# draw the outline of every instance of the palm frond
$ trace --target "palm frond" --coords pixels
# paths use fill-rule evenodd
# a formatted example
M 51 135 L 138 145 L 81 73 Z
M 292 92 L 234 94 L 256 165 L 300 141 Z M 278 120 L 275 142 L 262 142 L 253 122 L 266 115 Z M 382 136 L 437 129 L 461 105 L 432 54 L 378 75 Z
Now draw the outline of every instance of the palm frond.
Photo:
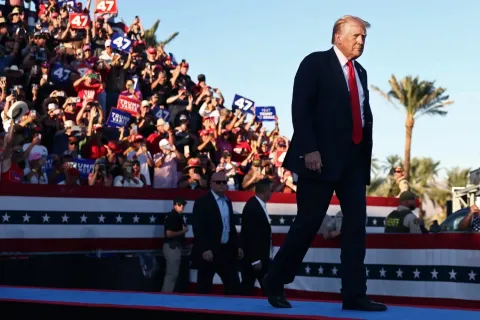
M 165 46 L 173 40 L 179 35 L 179 32 L 175 32 L 172 34 L 165 40 L 160 43 L 163 46 Z

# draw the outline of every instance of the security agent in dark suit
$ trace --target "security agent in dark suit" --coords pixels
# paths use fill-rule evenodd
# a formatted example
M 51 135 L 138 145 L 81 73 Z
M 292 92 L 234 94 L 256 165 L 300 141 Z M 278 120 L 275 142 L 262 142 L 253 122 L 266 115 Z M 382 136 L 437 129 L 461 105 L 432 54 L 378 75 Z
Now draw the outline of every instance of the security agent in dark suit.
M 297 71 L 294 82 L 292 104 L 292 117 L 294 132 L 283 166 L 298 175 L 297 191 L 296 195 L 298 210 L 296 218 L 264 279 L 264 287 L 271 305 L 278 308 L 292 308 L 284 295 L 284 285 L 293 282 L 296 274 L 324 218 L 334 192 L 340 201 L 343 217 L 341 235 L 341 291 L 344 310 L 383 311 L 387 309 L 385 305 L 370 300 L 367 295 L 366 276 L 364 261 L 365 257 L 366 186 L 370 184 L 370 177 L 372 146 L 372 126 L 373 118 L 369 103 L 367 72 L 356 60 L 363 53 L 366 37 L 366 29 L 370 26 L 368 22 L 353 16 L 344 16 L 336 21 L 332 34 L 332 47 L 329 51 L 315 52 L 304 58 Z
M 192 215 L 193 220 L 192 225 L 194 236 L 194 244 L 192 250 L 192 258 L 194 263 L 198 266 L 197 285 L 197 293 L 207 294 L 211 293 L 214 275 L 217 273 L 220 277 L 224 286 L 225 294 L 230 295 L 238 295 L 240 292 L 240 282 L 238 274 L 238 259 L 243 259 L 243 250 L 238 246 L 236 226 L 234 222 L 232 202 L 224 195 L 227 190 L 227 179 L 224 172 L 217 172 L 212 175 L 211 182 L 211 191 L 196 200 L 194 204 Z
M 266 205 L 270 199 L 272 194 L 272 182 L 268 179 L 262 179 L 255 184 L 255 195 L 247 201 L 243 209 L 242 215 L 241 234 L 240 236 L 242 248 L 244 252 L 244 257 L 241 270 L 242 274 L 242 286 L 244 295 L 253 295 L 254 284 L 256 280 L 262 285 L 262 280 L 268 269 L 273 252 L 272 241 L 272 234 L 270 222 Z

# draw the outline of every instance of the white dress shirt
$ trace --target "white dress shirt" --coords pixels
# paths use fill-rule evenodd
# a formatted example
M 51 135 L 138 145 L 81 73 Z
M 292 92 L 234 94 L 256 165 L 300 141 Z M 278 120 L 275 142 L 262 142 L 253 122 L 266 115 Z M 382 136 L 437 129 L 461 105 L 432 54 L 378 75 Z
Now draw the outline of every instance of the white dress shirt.
M 268 222 L 270 223 L 270 220 L 269 215 L 267 209 L 266 203 L 262 200 L 259 197 L 255 196 L 264 210 L 264 212 L 266 216 Z M 270 254 L 269 259 L 273 258 L 273 254 L 272 237 L 270 233 Z M 254 262 L 253 261 L 252 265 L 255 265 L 261 262 L 262 261 L 258 260 Z
M 230 215 L 229 208 L 227 203 L 227 199 L 225 196 L 221 197 L 215 193 L 216 192 L 211 191 L 216 201 L 221 214 L 222 221 L 223 225 L 222 237 L 221 238 L 221 243 L 224 244 L 228 243 L 230 230 Z
M 352 61 L 355 70 L 356 80 L 358 90 L 360 105 L 362 122 L 362 126 L 363 128 L 365 122 L 364 119 L 364 109 L 365 93 L 359 77 L 358 72 L 355 66 L 355 61 Z M 347 67 L 348 60 L 339 49 L 335 46 L 333 46 L 335 52 L 338 58 L 344 74 L 347 86 L 350 92 L 349 84 L 348 69 L 348 65 Z

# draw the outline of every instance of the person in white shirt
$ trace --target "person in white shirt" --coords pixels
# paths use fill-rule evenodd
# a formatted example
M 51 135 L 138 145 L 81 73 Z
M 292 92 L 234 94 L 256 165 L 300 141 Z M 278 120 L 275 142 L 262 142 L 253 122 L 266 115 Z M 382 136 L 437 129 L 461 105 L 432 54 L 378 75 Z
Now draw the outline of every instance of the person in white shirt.
M 42 167 L 44 163 L 41 153 L 31 153 L 29 156 L 30 167 L 24 169 L 24 178 L 26 183 L 33 184 L 48 184 L 48 178 Z
M 131 161 L 126 161 L 123 166 L 124 174 L 121 176 L 116 176 L 113 183 L 114 187 L 132 187 L 141 188 L 144 186 L 143 182 L 139 179 L 135 178 L 133 175 L 133 165 Z
M 149 167 L 153 167 L 154 163 L 151 153 L 147 149 L 145 142 L 144 137 L 138 134 L 135 139 L 133 147 L 133 151 L 129 152 L 127 155 L 127 160 L 138 160 L 140 164 L 140 173 L 145 176 L 146 184 L 148 186 L 152 185 L 151 184 L 150 172 Z

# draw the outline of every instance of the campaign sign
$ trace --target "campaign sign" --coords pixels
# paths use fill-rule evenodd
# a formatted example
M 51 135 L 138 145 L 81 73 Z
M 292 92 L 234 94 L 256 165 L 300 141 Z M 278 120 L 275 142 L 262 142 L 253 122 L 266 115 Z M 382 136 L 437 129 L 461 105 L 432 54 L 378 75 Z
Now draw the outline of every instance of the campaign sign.
M 140 90 L 139 77 L 136 75 L 134 75 L 131 80 L 134 82 L 134 87 L 135 91 L 139 91 Z
M 260 121 L 275 121 L 276 114 L 276 110 L 275 107 L 271 106 L 267 106 L 269 107 L 255 107 L 255 112 L 256 118 Z
M 82 78 L 88 71 L 92 70 L 91 69 L 89 65 L 85 63 L 81 63 L 80 65 L 76 66 L 76 70 L 80 75 Z
M 69 15 L 69 19 L 70 25 L 72 29 L 86 29 L 89 23 L 90 19 L 88 14 L 80 13 L 70 13 Z
M 53 64 L 51 74 L 54 82 L 57 83 L 64 83 L 69 82 L 70 78 L 71 70 L 60 63 L 59 64 L 58 62 Z
M 66 5 L 68 6 L 68 12 L 74 12 L 74 8 L 76 8 L 77 7 L 76 0 L 65 0 L 61 1 L 58 1 L 58 4 L 60 8 Z
M 111 47 L 114 49 L 119 50 L 123 52 L 129 53 L 131 49 L 132 45 L 132 40 L 117 33 L 115 33 L 112 38 Z
M 173 53 L 169 53 L 169 56 L 171 60 L 172 64 L 173 67 L 177 67 L 178 65 L 177 61 L 174 56 Z
M 116 0 L 96 0 L 95 11 L 96 14 L 114 14 L 118 13 L 117 3 Z
M 151 110 L 156 119 L 162 119 L 169 123 L 170 120 L 170 113 L 169 111 L 165 109 L 161 109 L 160 107 L 156 107 Z
M 109 116 L 107 120 L 107 126 L 117 128 L 126 127 L 128 124 L 131 118 L 131 114 L 125 111 L 114 108 L 112 108 Z
M 52 172 L 53 164 L 53 160 L 51 156 L 52 155 L 48 155 L 46 160 L 42 168 L 43 172 L 44 172 L 48 175 L 46 176 L 50 176 L 51 172 Z
M 240 108 L 240 111 L 244 113 L 246 112 L 252 114 L 254 114 L 254 108 L 255 104 L 254 101 L 236 94 L 235 94 L 232 105 L 232 110 L 235 111 Z
M 96 160 L 88 159 L 75 158 L 73 161 L 75 163 L 76 167 L 80 174 L 80 177 L 84 179 L 88 178 L 88 176 L 92 171 L 93 173 L 93 168 Z
M 141 105 L 141 102 L 137 99 L 126 96 L 124 96 L 120 95 L 118 99 L 117 108 L 121 110 L 125 111 L 131 114 L 132 115 L 136 116 Z

